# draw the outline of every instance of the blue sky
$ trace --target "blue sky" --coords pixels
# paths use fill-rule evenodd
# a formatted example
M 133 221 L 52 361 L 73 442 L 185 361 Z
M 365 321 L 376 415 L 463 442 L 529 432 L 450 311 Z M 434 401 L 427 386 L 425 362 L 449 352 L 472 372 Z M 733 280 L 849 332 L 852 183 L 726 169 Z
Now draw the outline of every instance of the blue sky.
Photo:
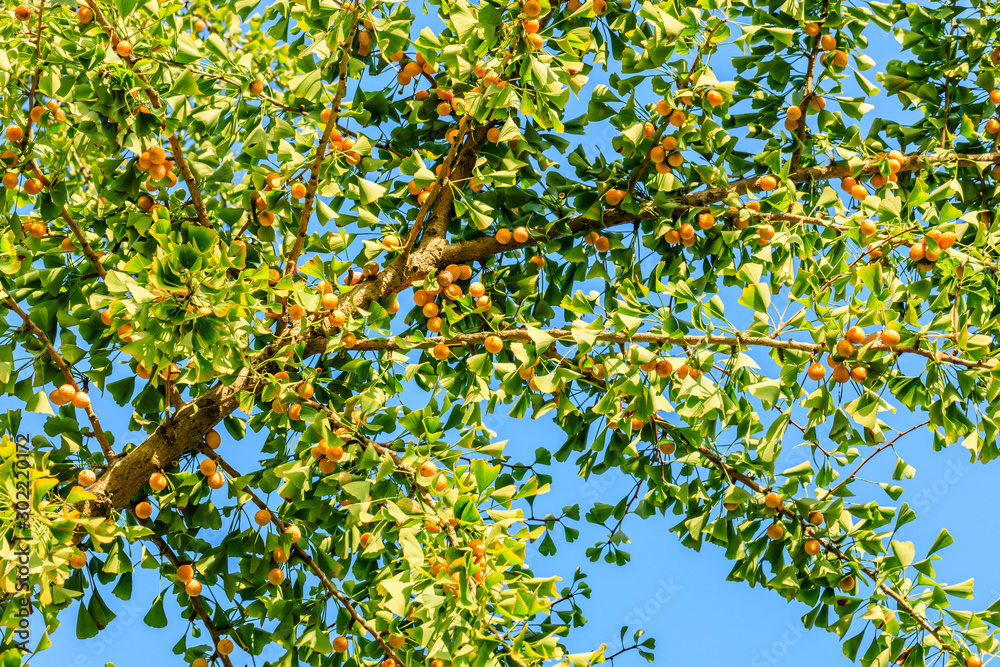
M 589 625 L 569 636 L 570 651 L 585 651 L 607 642 L 609 655 L 620 648 L 619 627 L 641 628 L 656 639 L 658 660 L 679 664 L 705 663 L 757 667 L 810 664 L 814 667 L 845 664 L 837 637 L 818 630 L 804 631 L 800 618 L 809 608 L 762 589 L 725 581 L 732 564 L 718 547 L 707 545 L 698 553 L 683 547 L 669 530 L 677 518 L 656 516 L 644 521 L 630 515 L 622 528 L 630 537 L 631 562 L 624 568 L 586 560 L 584 550 L 607 536 L 597 527 L 580 522 L 581 538 L 569 545 L 557 540 L 559 551 L 554 557 L 531 556 L 529 563 L 540 577 L 557 573 L 569 581 L 576 567 L 583 567 L 593 598 L 581 602 Z M 983 466 L 970 464 L 967 451 L 958 446 L 934 453 L 929 433 L 922 431 L 908 436 L 897 449 L 917 471 L 900 500 L 915 508 L 919 520 L 907 526 L 901 538 L 915 542 L 918 556 L 924 553 L 942 528 L 947 527 L 957 543 L 943 552 L 937 571 L 939 581 L 954 583 L 976 576 L 976 597 L 963 608 L 982 609 L 1000 597 L 1000 572 L 994 565 L 1000 537 L 983 527 L 993 524 L 984 501 L 992 480 Z M 141 622 L 158 590 L 170 585 L 152 571 L 136 569 L 132 601 L 124 602 L 106 592 L 103 599 L 119 617 L 95 639 L 80 641 L 74 635 L 75 606 L 65 612 L 62 626 L 53 636 L 54 645 L 31 662 L 36 667 L 89 667 L 110 662 L 123 667 L 142 663 L 147 667 L 178 665 L 182 661 L 170 651 L 187 627 L 172 596 L 167 596 L 168 627 L 158 631 Z M 549 470 L 555 477 L 551 492 L 539 499 L 535 514 L 556 513 L 564 506 L 579 503 L 583 514 L 595 501 L 615 503 L 632 489 L 632 482 L 616 471 L 584 482 L 569 463 Z M 518 420 L 497 416 L 486 424 L 509 442 L 507 453 L 513 460 L 530 461 L 536 447 L 558 448 L 566 436 L 546 418 Z M 224 433 L 221 454 L 243 472 L 255 469 L 260 439 L 251 434 L 238 446 Z M 891 36 L 869 29 L 870 48 L 867 53 L 876 60 L 879 71 L 899 50 Z M 106 400 L 97 399 L 103 421 L 123 430 L 129 414 Z M 895 462 L 889 451 L 865 468 L 865 478 L 887 478 Z M 611 153 L 611 133 L 588 133 L 588 150 Z M 895 101 L 878 97 L 876 115 L 889 116 L 900 112 Z M 800 461 L 806 448 L 791 449 L 797 443 L 789 437 L 783 457 L 792 465 Z M 718 56 L 711 62 L 720 81 L 733 78 L 729 64 Z M 891 503 L 877 486 L 860 487 L 869 499 Z M 617 659 L 622 666 L 646 664 L 634 651 Z M 41 433 L 40 418 L 27 414 L 24 430 Z M 889 423 L 897 427 L 912 422 L 912 417 L 902 413 Z M 257 659 L 257 666 L 280 655 L 276 650 Z M 41 637 L 40 616 L 36 618 L 32 636 Z M 242 653 L 235 664 L 253 664 Z M 595 70 L 590 87 L 604 78 Z M 137 544 L 132 548 L 136 562 L 140 552 Z

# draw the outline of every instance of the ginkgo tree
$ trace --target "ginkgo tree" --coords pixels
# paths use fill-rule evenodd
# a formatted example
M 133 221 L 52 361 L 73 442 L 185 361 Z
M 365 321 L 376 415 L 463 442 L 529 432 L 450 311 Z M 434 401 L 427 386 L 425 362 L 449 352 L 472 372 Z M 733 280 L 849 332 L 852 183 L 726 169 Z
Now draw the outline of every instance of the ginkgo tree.
M 144 620 L 165 627 L 164 596 L 176 598 L 189 625 L 177 632 L 177 664 L 227 665 L 278 646 L 276 664 L 484 667 L 600 663 L 604 649 L 570 654 L 565 639 L 586 613 L 585 569 L 541 577 L 525 565 L 526 551 L 550 554 L 586 520 L 610 531 L 587 555 L 628 566 L 621 523 L 630 515 L 661 522 L 705 558 L 731 558 L 731 578 L 767 588 L 801 606 L 804 625 L 838 634 L 847 657 L 871 664 L 979 666 L 997 651 L 1000 604 L 972 613 L 949 607 L 972 586 L 937 581 L 933 565 L 952 538 L 944 531 L 924 556 L 892 533 L 919 516 L 897 500 L 913 470 L 902 458 L 886 479 L 860 481 L 864 466 L 907 437 L 965 449 L 982 464 L 998 458 L 997 284 L 1000 64 L 996 0 L 935 2 L 524 0 L 339 1 L 32 0 L 0 14 L 0 114 L 4 129 L 0 202 L 0 383 L 5 408 L 0 509 L 5 656 L 21 656 L 16 633 L 25 596 L 48 630 L 36 648 L 70 615 L 80 638 L 95 636 L 114 618 L 102 596 L 131 597 L 135 567 L 156 571 L 163 582 Z M 530 508 L 562 467 L 588 477 L 619 470 L 635 483 L 628 496 L 535 519 Z M 487 426 L 492 415 L 549 419 L 567 434 L 562 443 L 509 443 Z M 881 64 L 867 52 L 871 31 L 892 33 L 899 52 Z M 13 450 L 26 411 L 44 420 L 21 457 Z M 240 441 L 258 443 L 259 468 L 238 470 L 231 461 Z M 807 460 L 785 469 L 781 454 L 788 445 L 808 444 Z M 27 586 L 15 555 L 30 527 Z M 638 632 L 630 649 L 652 660 L 653 641 Z

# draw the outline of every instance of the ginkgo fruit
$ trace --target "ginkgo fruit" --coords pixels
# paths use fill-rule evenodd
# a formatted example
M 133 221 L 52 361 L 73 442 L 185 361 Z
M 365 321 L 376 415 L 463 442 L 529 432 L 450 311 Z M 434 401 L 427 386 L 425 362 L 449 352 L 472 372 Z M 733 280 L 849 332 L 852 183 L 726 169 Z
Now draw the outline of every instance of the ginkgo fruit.
M 221 471 L 217 471 L 208 476 L 206 483 L 212 489 L 219 489 L 223 487 L 225 483 L 225 479 L 224 475 Z
M 216 430 L 212 429 L 206 433 L 205 438 L 205 443 L 209 448 L 213 449 L 217 449 L 221 444 L 221 436 Z
M 150 518 L 152 513 L 152 509 L 151 504 L 145 501 L 142 501 L 135 506 L 134 512 L 136 517 L 143 520 Z
M 149 485 L 153 491 L 161 491 L 166 488 L 167 484 L 166 477 L 161 473 L 157 472 L 152 474 L 149 479 Z
M 846 333 L 846 339 L 855 345 L 862 344 L 866 336 L 864 331 L 861 327 L 855 326 L 851 326 Z
M 889 329 L 881 331 L 880 338 L 880 342 L 887 347 L 892 347 L 898 345 L 901 339 L 900 334 L 896 331 Z
M 96 475 L 93 470 L 85 469 L 78 474 L 78 483 L 85 488 L 90 486 L 96 482 Z

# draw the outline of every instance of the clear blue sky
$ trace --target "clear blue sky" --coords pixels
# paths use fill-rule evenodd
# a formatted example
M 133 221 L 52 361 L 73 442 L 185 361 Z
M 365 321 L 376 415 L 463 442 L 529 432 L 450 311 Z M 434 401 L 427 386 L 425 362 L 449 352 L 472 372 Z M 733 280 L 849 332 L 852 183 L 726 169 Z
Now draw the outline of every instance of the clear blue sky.
M 619 627 L 642 628 L 657 640 L 658 661 L 673 664 L 722 664 L 753 667 L 845 665 L 838 638 L 821 630 L 804 631 L 800 618 L 809 608 L 796 602 L 788 603 L 772 592 L 725 580 L 732 566 L 721 549 L 708 545 L 699 553 L 682 547 L 669 529 L 678 518 L 656 516 L 644 521 L 630 515 L 623 527 L 630 538 L 631 563 L 624 567 L 588 562 L 583 551 L 607 536 L 599 528 L 580 522 L 581 537 L 571 546 L 557 540 L 559 551 L 554 557 L 535 556 L 528 560 L 538 576 L 557 574 L 569 581 L 576 567 L 583 567 L 594 595 L 581 603 L 589 625 L 571 635 L 568 645 L 572 652 L 588 650 L 607 642 L 609 655 L 620 648 Z M 898 449 L 916 470 L 916 477 L 906 482 L 901 502 L 909 502 L 919 516 L 899 538 L 916 542 L 918 556 L 925 552 L 942 527 L 947 527 L 956 541 L 937 566 L 938 580 L 952 583 L 976 576 L 976 600 L 966 602 L 966 609 L 982 609 L 1000 597 L 1000 572 L 994 562 L 1000 543 L 987 512 L 985 491 L 996 479 L 982 466 L 970 464 L 967 452 L 959 446 L 933 453 L 929 435 L 921 431 L 905 438 Z M 141 621 L 158 591 L 170 583 L 160 581 L 157 573 L 136 568 L 132 601 L 120 601 L 105 588 L 104 600 L 119 617 L 94 639 L 79 642 L 74 634 L 75 605 L 63 615 L 64 624 L 53 636 L 54 646 L 31 662 L 36 667 L 90 667 L 111 662 L 121 667 L 158 667 L 182 663 L 170 650 L 187 627 L 172 596 L 167 596 L 168 627 L 152 630 Z M 615 503 L 632 489 L 631 481 L 616 471 L 584 482 L 569 463 L 551 471 L 555 478 L 551 493 L 540 498 L 535 514 L 558 513 L 563 506 L 579 503 L 583 514 L 596 501 Z M 535 447 L 558 448 L 566 436 L 546 418 L 521 421 L 499 416 L 486 424 L 509 442 L 506 454 L 514 460 L 531 460 Z M 224 433 L 220 453 L 244 473 L 255 468 L 260 439 L 251 433 L 239 446 Z M 874 58 L 880 71 L 899 49 L 892 37 L 870 28 L 871 47 L 867 53 Z M 103 421 L 124 430 L 128 413 L 95 396 Z M 865 468 L 867 478 L 887 478 L 895 461 L 888 452 Z M 611 153 L 610 134 L 590 133 L 588 150 Z M 792 466 L 800 460 L 805 448 L 793 449 L 794 441 L 786 440 L 784 457 Z M 730 65 L 717 56 L 712 62 L 719 80 L 732 78 Z M 880 95 L 875 101 L 880 115 L 894 114 L 898 105 Z M 623 667 L 646 664 L 634 651 L 618 659 Z M 25 431 L 41 432 L 39 417 L 26 414 Z M 882 504 L 891 502 L 876 486 L 863 489 Z M 38 614 L 31 631 L 35 640 L 43 633 Z M 280 655 L 276 649 L 256 660 L 257 666 Z M 237 651 L 235 664 L 255 664 Z M 902 413 L 894 426 L 913 422 Z M 132 548 L 135 562 L 141 550 L 137 544 Z M 590 85 L 602 82 L 595 71 Z

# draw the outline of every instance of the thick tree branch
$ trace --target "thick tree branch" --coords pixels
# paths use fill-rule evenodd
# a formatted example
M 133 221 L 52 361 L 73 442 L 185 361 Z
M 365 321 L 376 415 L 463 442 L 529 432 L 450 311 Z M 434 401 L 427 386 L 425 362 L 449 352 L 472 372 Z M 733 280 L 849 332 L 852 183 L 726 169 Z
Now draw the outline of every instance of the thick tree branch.
M 619 209 L 605 211 L 602 220 L 593 220 L 580 216 L 572 217 L 548 233 L 542 231 L 532 232 L 528 240 L 522 243 L 514 241 L 502 245 L 491 235 L 448 244 L 432 257 L 420 258 L 431 262 L 411 260 L 410 264 L 416 271 L 422 267 L 425 273 L 439 266 L 466 263 L 561 237 L 664 217 L 658 207 L 648 200 L 640 203 L 638 212 L 634 213 Z M 698 209 L 722 201 L 731 194 L 740 195 L 759 190 L 759 175 L 734 181 L 727 185 L 676 196 L 664 203 Z M 951 163 L 961 166 L 970 166 L 984 162 L 1000 163 L 1000 153 L 988 153 L 979 155 L 954 155 L 949 157 L 925 156 L 912 156 L 904 158 L 900 171 L 917 171 L 926 166 Z M 852 174 L 847 165 L 828 165 L 805 168 L 790 174 L 789 180 L 796 182 L 842 178 Z M 863 174 L 877 174 L 881 167 L 873 160 L 859 171 Z
M 425 240 L 421 245 L 421 249 L 425 249 L 432 239 L 444 237 L 451 214 L 451 206 L 453 199 L 450 182 L 467 177 L 460 172 L 465 170 L 465 164 L 456 165 L 452 174 L 452 166 L 460 147 L 464 154 L 467 150 L 474 155 L 477 142 L 474 134 L 464 141 L 472 120 L 471 115 L 464 115 L 460 123 L 457 135 L 441 165 L 440 173 L 432 186 L 428 198 L 419 208 L 413 227 L 399 256 L 396 261 L 399 267 L 405 267 L 410 254 L 421 233 L 424 221 L 431 207 L 434 206 L 434 218 L 428 227 Z

